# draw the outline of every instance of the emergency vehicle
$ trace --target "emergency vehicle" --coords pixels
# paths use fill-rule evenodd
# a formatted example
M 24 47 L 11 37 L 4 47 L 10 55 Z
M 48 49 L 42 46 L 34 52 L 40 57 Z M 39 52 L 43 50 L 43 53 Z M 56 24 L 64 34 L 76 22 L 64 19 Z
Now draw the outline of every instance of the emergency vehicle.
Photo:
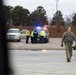
M 49 41 L 49 32 L 47 28 L 46 27 L 42 27 L 39 26 L 35 27 L 34 31 L 36 29 L 38 33 L 37 40 L 37 42 L 40 42 L 40 33 L 43 28 L 45 32 L 44 43 L 50 42 Z

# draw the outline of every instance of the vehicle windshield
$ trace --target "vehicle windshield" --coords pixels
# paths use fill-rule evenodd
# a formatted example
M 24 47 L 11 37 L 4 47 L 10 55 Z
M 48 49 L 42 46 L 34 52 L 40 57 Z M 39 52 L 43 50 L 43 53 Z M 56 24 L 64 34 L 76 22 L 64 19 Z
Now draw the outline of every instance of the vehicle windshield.
M 40 33 L 42 29 L 36 29 L 37 32 Z
M 39 35 L 40 31 L 41 33 L 42 28 L 38 29 L 36 29 Z M 48 31 L 45 29 L 44 30 L 47 34 Z
M 19 33 L 19 30 L 8 30 L 8 33 Z

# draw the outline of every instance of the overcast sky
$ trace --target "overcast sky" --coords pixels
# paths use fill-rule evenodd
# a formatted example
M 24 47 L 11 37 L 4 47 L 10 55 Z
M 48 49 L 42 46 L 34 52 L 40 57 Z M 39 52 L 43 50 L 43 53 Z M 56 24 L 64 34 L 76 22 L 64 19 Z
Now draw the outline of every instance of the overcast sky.
M 24 7 L 25 8 L 26 8 L 31 12 L 35 10 L 38 6 L 43 6 L 47 13 L 48 18 L 49 17 L 52 17 L 53 15 L 56 11 L 56 0 L 4 0 L 4 3 L 7 5 L 15 6 L 19 5 Z M 76 0 L 59 0 L 58 3 L 58 9 L 61 10 L 64 17 L 67 15 L 71 15 L 74 11 L 75 14 L 76 10 Z

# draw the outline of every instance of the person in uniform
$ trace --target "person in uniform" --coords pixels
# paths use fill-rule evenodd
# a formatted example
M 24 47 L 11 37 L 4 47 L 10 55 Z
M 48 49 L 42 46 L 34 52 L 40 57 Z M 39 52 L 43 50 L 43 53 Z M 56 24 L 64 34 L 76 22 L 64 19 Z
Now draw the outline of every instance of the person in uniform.
M 74 34 L 71 30 L 71 27 L 68 27 L 67 31 L 63 33 L 62 38 L 61 45 L 63 48 L 63 42 L 65 45 L 66 52 L 67 62 L 70 62 L 72 55 L 72 45 L 75 40 L 75 45 L 76 43 L 76 38 Z
M 26 35 L 26 43 L 28 43 L 30 35 L 30 30 L 28 28 L 25 33 Z
M 42 45 L 44 42 L 45 32 L 43 28 L 40 33 L 40 37 Z
M 31 39 L 31 42 L 33 45 L 34 41 L 34 33 L 33 28 L 30 35 Z
M 34 43 L 37 43 L 37 39 L 38 33 L 36 29 L 34 31 Z

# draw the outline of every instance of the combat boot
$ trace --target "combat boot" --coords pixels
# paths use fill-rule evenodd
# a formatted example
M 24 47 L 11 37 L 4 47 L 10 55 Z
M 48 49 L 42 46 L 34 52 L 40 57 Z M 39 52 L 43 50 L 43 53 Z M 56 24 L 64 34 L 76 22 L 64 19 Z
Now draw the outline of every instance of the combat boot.
M 67 62 L 72 62 L 69 60 L 67 60 Z

